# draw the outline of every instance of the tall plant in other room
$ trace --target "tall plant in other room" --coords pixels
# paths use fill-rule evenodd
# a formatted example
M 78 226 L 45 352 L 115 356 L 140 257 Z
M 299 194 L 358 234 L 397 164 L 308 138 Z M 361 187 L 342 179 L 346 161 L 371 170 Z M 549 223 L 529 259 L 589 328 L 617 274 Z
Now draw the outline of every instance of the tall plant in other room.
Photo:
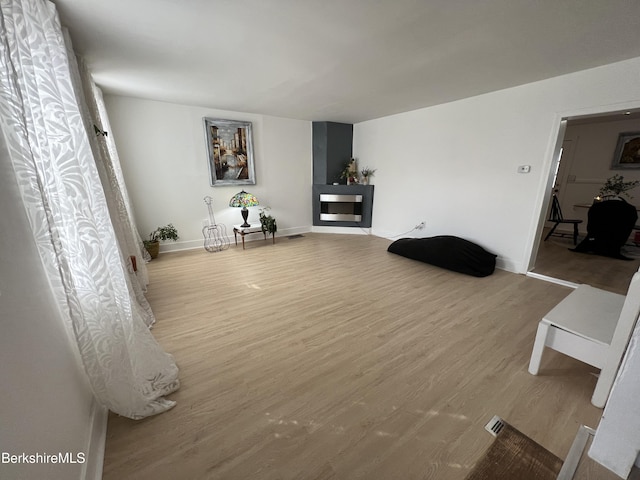
M 623 195 L 629 198 L 634 198 L 627 193 L 627 192 L 640 184 L 639 180 L 625 182 L 623 176 L 617 174 L 607 179 L 605 183 L 601 188 L 599 192 L 599 196 L 608 196 L 615 195 L 619 196 Z

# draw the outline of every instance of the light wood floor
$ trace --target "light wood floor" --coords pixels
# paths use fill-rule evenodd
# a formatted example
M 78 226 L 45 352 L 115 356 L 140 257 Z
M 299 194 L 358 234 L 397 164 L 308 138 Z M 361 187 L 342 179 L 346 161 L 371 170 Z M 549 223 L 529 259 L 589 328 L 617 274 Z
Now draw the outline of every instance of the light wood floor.
M 151 283 L 148 296 L 158 320 L 153 332 L 163 348 L 174 355 L 181 370 L 181 389 L 172 395 L 178 406 L 163 414 L 137 422 L 110 415 L 104 469 L 104 479 L 312 479 L 316 480 L 353 479 L 463 479 L 493 440 L 483 427 L 495 413 L 561 458 L 565 457 L 580 424 L 596 427 L 602 411 L 589 404 L 596 380 L 590 367 L 549 350 L 544 357 L 540 377 L 526 373 L 537 323 L 542 316 L 571 291 L 567 288 L 499 270 L 491 277 L 476 279 L 387 253 L 388 240 L 370 236 L 310 234 L 294 239 L 278 238 L 276 243 L 256 241 L 212 255 L 203 250 L 164 254 L 149 264 Z
M 624 246 L 622 253 L 633 258 L 632 261 L 621 260 L 602 256 L 569 251 L 573 246 L 572 239 L 567 237 L 558 237 L 552 236 L 546 241 L 541 242 L 533 272 L 579 284 L 584 283 L 596 287 L 622 294 L 626 294 L 631 278 L 640 266 L 640 248 L 633 246 Z

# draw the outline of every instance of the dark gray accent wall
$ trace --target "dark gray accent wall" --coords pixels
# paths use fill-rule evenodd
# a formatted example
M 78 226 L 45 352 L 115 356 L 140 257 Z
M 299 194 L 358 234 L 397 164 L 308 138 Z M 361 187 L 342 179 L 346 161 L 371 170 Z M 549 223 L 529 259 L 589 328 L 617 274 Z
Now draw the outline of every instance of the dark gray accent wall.
M 350 227 L 370 228 L 372 223 L 373 185 L 346 185 L 346 179 L 341 179 L 340 176 L 346 164 L 352 157 L 353 125 L 334 122 L 312 122 L 313 159 L 313 225 L 319 226 Z M 344 221 L 320 221 L 320 212 L 321 208 L 319 197 L 321 193 L 363 195 L 362 216 L 362 222 Z M 336 181 L 340 185 L 332 185 Z
M 350 160 L 352 156 L 352 148 L 353 126 L 354 125 L 334 122 L 312 122 L 312 129 L 313 151 L 313 183 L 325 185 L 335 183 L 333 182 L 346 183 L 346 179 L 340 179 L 340 175 L 346 162 Z

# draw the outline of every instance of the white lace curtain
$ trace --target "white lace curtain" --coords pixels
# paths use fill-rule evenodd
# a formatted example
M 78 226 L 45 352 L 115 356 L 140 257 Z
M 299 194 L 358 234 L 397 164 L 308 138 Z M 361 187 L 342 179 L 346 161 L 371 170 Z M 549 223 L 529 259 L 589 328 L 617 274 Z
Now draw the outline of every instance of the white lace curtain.
M 66 31 L 64 31 L 70 67 L 71 79 L 91 146 L 117 240 L 127 269 L 130 289 L 135 293 L 137 301 L 144 311 L 144 323 L 151 326 L 155 321 L 151 308 L 144 295 L 148 282 L 148 275 L 145 260 L 150 258 L 135 227 L 124 180 L 113 140 L 113 135 L 109 136 L 110 129 L 101 91 L 94 83 L 84 63 L 80 60 L 80 68 L 76 62 L 70 39 Z
M 93 124 L 103 131 L 107 124 L 95 99 L 85 103 L 84 97 L 93 98 L 95 87 L 86 74 L 81 81 L 73 54 L 69 54 L 54 5 L 46 0 L 0 0 L 0 128 L 10 151 L 8 160 L 13 167 L 38 249 L 61 312 L 68 322 L 77 349 L 94 394 L 99 402 L 116 413 L 132 418 L 141 418 L 170 409 L 175 403 L 162 397 L 178 388 L 178 370 L 173 358 L 162 350 L 148 330 L 154 317 L 142 293 L 146 280 L 133 273 L 130 257 L 140 253 L 139 238 L 131 219 L 126 192 L 119 184 L 121 176 L 116 156 L 110 155 L 105 139 L 96 136 Z

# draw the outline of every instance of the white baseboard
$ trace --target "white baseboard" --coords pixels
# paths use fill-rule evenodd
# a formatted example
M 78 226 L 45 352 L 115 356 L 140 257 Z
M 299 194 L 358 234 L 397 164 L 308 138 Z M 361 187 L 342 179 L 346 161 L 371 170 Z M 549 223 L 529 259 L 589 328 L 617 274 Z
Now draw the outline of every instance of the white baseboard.
M 199 238 L 201 239 L 176 242 L 172 242 L 162 243 L 160 246 L 160 253 L 174 252 L 179 251 L 199 249 L 204 249 L 204 238 Z M 276 235 L 276 239 L 293 235 L 311 232 L 313 227 L 309 226 L 303 226 L 301 227 L 296 227 L 279 229 Z M 233 232 L 233 227 L 227 229 L 227 238 L 230 244 L 234 245 L 235 242 Z M 245 238 L 245 242 L 253 241 L 263 239 L 258 235 L 247 235 Z
M 343 227 L 335 226 L 337 227 L 325 226 L 311 226 L 311 232 L 316 233 L 344 234 L 370 235 L 371 235 L 371 228 L 353 227 Z
M 204 248 L 204 238 L 202 239 L 194 240 L 177 242 L 165 243 L 160 245 L 160 253 L 164 253 L 177 251 L 190 250 L 200 248 Z
M 563 280 L 533 272 L 526 272 L 526 276 L 557 284 L 575 289 L 578 288 L 579 284 Z
M 496 259 L 496 268 L 513 273 L 521 274 L 526 273 L 526 270 L 521 262 L 517 262 L 511 259 L 504 257 L 498 256 Z
M 303 227 L 299 227 L 289 228 L 281 230 L 278 230 L 277 235 L 277 237 L 285 237 L 289 236 L 302 234 L 311 232 L 313 227 L 309 226 L 305 226 Z
M 102 479 L 104 456 L 106 440 L 108 417 L 108 410 L 102 407 L 94 398 L 91 409 L 90 430 L 87 443 L 85 450 L 86 458 L 81 474 L 81 478 L 87 480 L 98 480 Z

